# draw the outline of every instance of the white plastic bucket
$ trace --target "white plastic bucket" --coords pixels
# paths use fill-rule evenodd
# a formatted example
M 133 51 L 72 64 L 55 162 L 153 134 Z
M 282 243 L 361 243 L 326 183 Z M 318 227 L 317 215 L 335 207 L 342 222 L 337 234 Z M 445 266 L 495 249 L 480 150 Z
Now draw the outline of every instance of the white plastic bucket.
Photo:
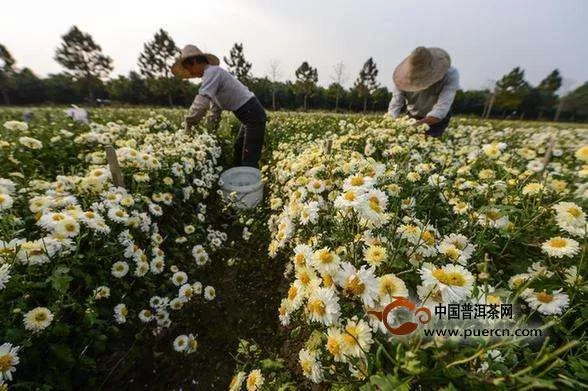
M 227 170 L 222 173 L 219 180 L 219 185 L 226 199 L 234 200 L 236 207 L 242 209 L 249 209 L 254 207 L 259 204 L 263 197 L 263 184 L 261 180 L 261 171 L 253 167 L 242 166 L 240 167 L 234 167 Z

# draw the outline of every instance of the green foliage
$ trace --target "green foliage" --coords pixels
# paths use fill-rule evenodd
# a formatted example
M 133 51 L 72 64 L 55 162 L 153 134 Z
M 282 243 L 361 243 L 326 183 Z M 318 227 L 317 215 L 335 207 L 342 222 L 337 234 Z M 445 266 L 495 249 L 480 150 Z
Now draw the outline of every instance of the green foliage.
M 316 88 L 316 84 L 318 81 L 318 73 L 317 69 L 310 66 L 308 62 L 304 61 L 295 71 L 296 82 L 294 86 L 298 92 L 303 94 L 304 98 L 303 107 L 305 111 L 307 108 L 307 99 L 313 92 Z
M 73 76 L 79 80 L 83 80 L 89 93 L 90 99 L 93 99 L 93 91 L 100 80 L 108 76 L 112 69 L 112 59 L 102 53 L 101 47 L 95 42 L 90 34 L 82 32 L 77 26 L 73 26 L 62 38 L 63 42 L 57 49 L 55 55 L 55 60 L 73 74 Z
M 171 67 L 180 51 L 171 37 L 165 30 L 161 29 L 155 35 L 153 40 L 144 44 L 143 52 L 139 55 L 138 64 L 141 75 L 147 78 L 147 86 L 154 95 L 163 94 L 168 100 L 170 107 L 173 103 L 173 93 L 183 84 L 182 81 L 174 77 L 171 73 Z
M 363 97 L 363 111 L 365 112 L 367 108 L 367 104 L 368 98 L 378 89 L 378 84 L 376 79 L 378 74 L 378 70 L 374 61 L 371 56 L 364 64 L 360 70 L 358 78 L 356 79 L 354 87 L 357 91 L 360 96 Z
M 241 43 L 235 43 L 230 52 L 229 57 L 223 57 L 224 61 L 229 68 L 229 72 L 234 75 L 237 79 L 246 84 L 250 81 L 251 76 L 250 71 L 252 65 L 251 62 L 246 61 L 244 53 L 243 44 Z

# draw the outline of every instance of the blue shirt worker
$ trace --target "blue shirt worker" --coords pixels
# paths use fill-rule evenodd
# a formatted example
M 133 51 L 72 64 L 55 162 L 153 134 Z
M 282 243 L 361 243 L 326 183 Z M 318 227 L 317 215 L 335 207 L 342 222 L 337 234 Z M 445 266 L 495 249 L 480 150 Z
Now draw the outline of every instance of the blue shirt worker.
M 242 124 L 234 144 L 234 166 L 244 166 L 259 167 L 267 119 L 265 111 L 257 97 L 244 85 L 231 74 L 219 66 L 219 59 L 215 55 L 203 52 L 194 45 L 187 45 L 182 49 L 181 54 L 172 67 L 172 73 L 179 78 L 201 78 L 202 80 L 199 91 L 185 117 L 186 131 L 190 132 L 192 127 L 198 124 L 206 115 L 209 110 L 208 125 L 217 129 L 223 109 L 232 111 Z
M 418 47 L 395 68 L 393 76 L 394 85 L 392 89 L 392 98 L 389 105 L 388 114 L 394 118 L 398 117 L 404 109 L 409 116 L 418 120 L 420 124 L 430 125 L 426 135 L 437 137 L 441 136 L 445 131 L 451 117 L 451 107 L 454 101 L 456 93 L 459 88 L 459 74 L 456 68 L 452 67 L 450 56 L 444 49 Z

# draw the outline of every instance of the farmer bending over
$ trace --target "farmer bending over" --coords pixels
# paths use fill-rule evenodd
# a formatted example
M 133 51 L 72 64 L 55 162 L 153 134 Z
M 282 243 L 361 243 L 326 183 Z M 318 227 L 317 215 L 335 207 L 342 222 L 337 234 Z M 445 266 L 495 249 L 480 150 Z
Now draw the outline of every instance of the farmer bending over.
M 258 168 L 264 138 L 266 119 L 266 114 L 261 104 L 252 92 L 232 75 L 225 70 L 219 67 L 219 59 L 212 54 L 203 52 L 193 45 L 188 45 L 183 48 L 180 56 L 172 67 L 172 73 L 180 78 L 202 78 L 202 82 L 198 93 L 189 109 L 185 119 L 186 132 L 190 132 L 191 127 L 196 125 L 204 118 L 212 103 L 211 114 L 207 122 L 214 130 L 218 127 L 222 110 L 231 110 L 242 124 L 234 144 L 234 166 L 249 166 Z
M 444 49 L 418 47 L 395 68 L 393 76 L 394 85 L 392 89 L 393 96 L 389 105 L 388 114 L 394 118 L 398 117 L 404 107 L 410 117 L 417 119 L 420 124 L 430 125 L 426 135 L 437 137 L 442 135 L 448 125 L 451 115 L 451 109 L 456 93 L 459 88 L 459 75 L 457 69 L 451 66 L 450 56 Z

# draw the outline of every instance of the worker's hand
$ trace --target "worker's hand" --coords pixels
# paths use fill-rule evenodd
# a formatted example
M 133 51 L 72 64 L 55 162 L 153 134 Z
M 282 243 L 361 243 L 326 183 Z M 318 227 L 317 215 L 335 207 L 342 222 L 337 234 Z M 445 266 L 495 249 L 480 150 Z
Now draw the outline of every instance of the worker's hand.
M 440 122 L 442 120 L 438 118 L 432 116 L 428 116 L 424 118 L 417 122 L 419 124 L 426 124 L 430 126 Z

